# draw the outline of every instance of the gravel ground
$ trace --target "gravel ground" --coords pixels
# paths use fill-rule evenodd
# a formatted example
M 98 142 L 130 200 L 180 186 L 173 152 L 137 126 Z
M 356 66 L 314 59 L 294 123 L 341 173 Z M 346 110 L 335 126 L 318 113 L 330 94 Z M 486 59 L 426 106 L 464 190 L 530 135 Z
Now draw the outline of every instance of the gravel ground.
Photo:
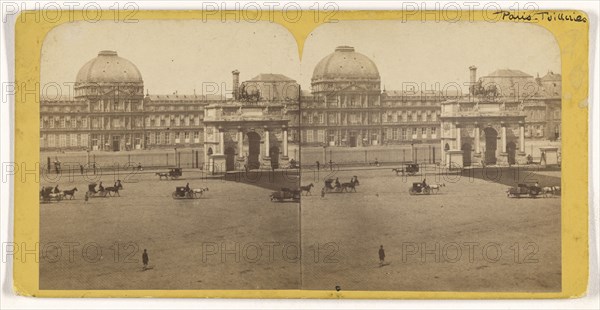
M 446 183 L 438 194 L 413 196 L 407 193 L 413 182 L 423 181 L 421 177 L 401 177 L 389 172 L 366 170 L 362 171 L 343 171 L 336 174 L 344 182 L 357 174 L 360 182 L 356 193 L 326 194 L 324 198 L 319 195 L 304 197 L 301 209 L 303 253 L 313 256 L 320 254 L 318 259 L 304 259 L 302 284 L 305 289 L 333 289 L 337 286 L 347 290 L 519 291 L 559 291 L 561 287 L 561 266 L 560 197 L 515 199 L 506 197 L 507 186 L 479 179 L 465 179 L 455 183 Z M 380 267 L 378 253 L 380 245 L 384 246 L 386 256 L 384 266 Z M 314 175 L 303 175 L 302 183 L 315 182 Z M 428 183 L 435 183 L 435 176 L 428 176 Z
M 138 183 L 125 183 L 120 197 L 94 198 L 85 203 L 83 199 L 86 182 L 76 178 L 73 184 L 64 182 L 61 187 L 65 189 L 77 186 L 79 190 L 75 200 L 41 204 L 41 253 L 46 254 L 40 265 L 40 288 L 45 289 L 294 289 L 300 286 L 300 266 L 295 253 L 299 251 L 299 216 L 297 203 L 273 203 L 269 201 L 270 190 L 247 184 L 217 180 L 182 180 L 157 182 L 154 175 L 141 175 Z M 209 191 L 200 200 L 175 200 L 170 196 L 176 186 L 184 186 L 189 181 L 192 188 L 208 187 Z M 141 260 L 143 249 L 148 249 L 151 270 L 143 271 Z M 106 175 L 102 178 L 105 184 L 113 181 Z M 76 243 L 70 252 L 68 242 Z M 63 250 L 59 259 L 57 247 Z M 103 257 L 97 256 L 98 246 Z M 289 255 L 282 256 L 284 247 Z M 274 255 L 269 256 L 269 248 Z M 72 260 L 69 253 L 74 253 Z
M 79 187 L 75 200 L 41 204 L 41 236 L 40 289 L 318 289 L 331 290 L 338 286 L 345 290 L 559 291 L 561 287 L 560 201 L 559 197 L 511 199 L 506 197 L 506 185 L 477 179 L 448 183 L 436 195 L 410 196 L 407 191 L 412 183 L 422 181 L 420 177 L 402 177 L 386 170 L 335 171 L 344 183 L 356 174 L 361 182 L 356 193 L 319 195 L 324 175 L 302 174 L 302 185 L 314 182 L 313 196 L 303 196 L 302 204 L 269 202 L 270 189 L 249 184 L 221 180 L 193 179 L 193 174 L 184 174 L 189 180 L 157 182 L 155 176 L 146 173 L 125 184 L 120 197 L 94 198 L 85 203 L 83 197 L 87 182 L 76 175 L 73 182 L 59 181 L 61 188 Z M 197 200 L 173 200 L 170 195 L 176 186 L 184 186 L 187 181 L 193 188 L 210 187 L 205 196 Z M 149 270 L 142 270 L 141 256 L 146 248 L 150 258 Z M 384 266 L 379 266 L 378 249 L 382 244 L 387 252 Z M 103 175 L 105 185 L 113 182 L 111 175 Z M 435 176 L 428 176 L 428 183 L 436 182 Z M 302 264 L 298 258 L 301 247 Z M 43 185 L 56 185 L 47 181 Z

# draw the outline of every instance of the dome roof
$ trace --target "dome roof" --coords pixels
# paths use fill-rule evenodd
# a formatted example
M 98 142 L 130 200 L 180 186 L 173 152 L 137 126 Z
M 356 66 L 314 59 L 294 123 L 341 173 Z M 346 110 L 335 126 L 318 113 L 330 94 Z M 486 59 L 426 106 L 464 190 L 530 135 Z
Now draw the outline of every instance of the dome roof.
M 495 71 L 484 77 L 503 77 L 507 78 L 511 77 L 524 78 L 528 78 L 532 77 L 532 76 L 520 70 L 506 69 L 499 69 Z
M 332 53 L 321 60 L 314 69 L 312 79 L 315 80 L 346 79 L 366 80 L 370 79 L 379 80 L 380 76 L 377 67 L 374 62 L 365 55 L 355 52 L 354 48 L 349 46 L 340 46 L 336 48 L 334 53 Z
M 79 71 L 76 78 L 76 83 L 141 83 L 143 82 L 141 74 L 137 67 L 133 63 L 126 59 L 119 57 L 116 51 L 100 51 L 97 57 L 87 62 Z

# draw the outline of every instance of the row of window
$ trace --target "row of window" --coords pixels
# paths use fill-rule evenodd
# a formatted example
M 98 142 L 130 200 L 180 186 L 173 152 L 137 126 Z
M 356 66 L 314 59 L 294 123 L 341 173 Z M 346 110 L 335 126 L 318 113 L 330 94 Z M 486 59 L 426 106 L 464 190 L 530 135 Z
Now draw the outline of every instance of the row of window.
M 193 125 L 196 126 L 200 126 L 200 116 L 188 116 L 180 115 L 182 116 L 162 117 L 146 117 L 146 127 L 153 127 L 176 126 L 174 127 L 181 126 L 189 126 Z
M 383 132 L 383 140 L 410 141 L 417 139 L 437 139 L 438 127 L 412 127 L 410 128 L 386 128 Z M 323 143 L 336 140 L 336 131 L 322 129 L 316 130 L 308 129 L 306 130 L 302 130 L 302 142 L 309 143 Z M 359 130 L 356 135 L 360 134 L 363 138 L 368 136 L 369 132 L 366 130 Z M 346 136 L 346 132 L 340 133 L 342 140 L 348 140 L 349 137 Z M 376 133 L 371 132 L 372 139 L 377 140 L 379 135 Z M 325 137 L 328 137 L 328 141 L 325 141 Z
M 188 130 L 184 132 L 151 132 L 148 136 L 147 144 L 153 145 L 151 144 L 159 145 L 165 145 L 185 143 L 201 143 L 200 132 L 198 131 L 189 132 Z
M 62 148 L 75 147 L 88 147 L 88 134 L 42 134 L 40 137 L 40 148 L 51 148 L 58 147 Z
M 143 104 L 138 100 L 121 100 L 105 99 L 101 99 L 90 103 L 90 110 L 93 112 L 119 112 L 142 111 L 143 109 Z
M 370 123 L 379 123 L 380 117 L 383 123 L 408 122 L 408 121 L 417 122 L 421 121 L 426 122 L 433 122 L 438 120 L 438 116 L 436 112 L 430 113 L 415 113 L 410 112 L 406 113 L 386 113 L 382 114 L 374 113 L 370 114 Z M 368 118 L 368 114 L 356 114 L 352 113 L 339 115 L 330 113 L 327 117 L 328 124 L 361 124 Z M 325 113 L 314 114 L 306 113 L 303 117 L 303 123 L 308 124 L 325 124 Z M 339 117 L 339 123 L 338 120 L 338 115 Z
M 81 128 L 87 128 L 87 118 L 73 118 L 67 119 L 67 117 L 56 117 L 54 118 L 41 118 L 40 123 L 40 128 L 48 128 L 52 129 L 57 128 L 70 128 L 74 129 Z
M 148 105 L 147 108 L 148 111 L 190 111 L 203 110 L 204 108 L 204 104 L 201 105 L 199 104 L 181 105 L 177 106 L 170 104 L 172 105 Z

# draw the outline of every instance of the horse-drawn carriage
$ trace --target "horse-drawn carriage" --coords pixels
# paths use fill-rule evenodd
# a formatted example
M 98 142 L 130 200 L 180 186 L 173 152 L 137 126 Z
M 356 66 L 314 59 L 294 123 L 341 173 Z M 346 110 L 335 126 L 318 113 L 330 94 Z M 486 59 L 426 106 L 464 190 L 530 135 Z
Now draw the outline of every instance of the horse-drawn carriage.
M 413 176 L 417 174 L 419 171 L 419 166 L 418 164 L 410 163 L 408 164 L 404 164 L 406 165 L 402 168 L 395 168 L 391 170 L 397 173 L 395 174 L 398 175 L 399 173 L 406 174 L 409 176 Z
M 89 198 L 95 198 L 99 197 L 103 198 L 108 196 L 109 195 L 109 191 L 105 189 L 105 188 L 101 186 L 97 191 L 95 187 L 99 184 L 94 183 L 90 183 L 88 186 L 88 190 L 85 195 Z
M 182 169 L 180 168 L 170 168 L 168 172 L 158 172 L 155 174 L 159 176 L 159 179 L 162 179 L 163 177 L 166 179 L 177 179 L 182 176 Z
M 208 188 L 192 189 L 187 186 L 178 186 L 180 187 L 176 187 L 176 189 L 172 194 L 172 198 L 175 199 L 198 199 L 202 197 L 203 193 L 203 192 L 208 191 Z
M 510 197 L 514 198 L 529 197 L 534 198 L 538 197 L 543 194 L 542 188 L 535 185 L 519 184 L 515 187 L 512 187 L 507 190 L 507 196 Z
M 420 195 L 418 194 L 428 195 L 432 193 L 430 186 L 423 182 L 414 182 L 411 188 L 409 188 L 409 194 L 412 195 Z
M 270 197 L 271 201 L 278 202 L 289 201 L 296 202 L 300 201 L 301 194 L 301 190 L 299 189 L 295 189 L 283 188 L 279 191 L 276 191 L 271 193 Z
M 40 191 L 40 201 L 42 202 L 61 201 L 65 195 L 61 192 L 56 192 L 53 187 L 43 187 Z
M 350 181 L 350 182 L 345 183 L 341 183 L 340 184 L 339 179 L 326 179 L 324 183 L 324 188 L 325 192 L 332 193 L 337 193 L 353 191 L 356 192 L 356 186 L 360 184 L 359 183 L 357 176 L 353 176 Z

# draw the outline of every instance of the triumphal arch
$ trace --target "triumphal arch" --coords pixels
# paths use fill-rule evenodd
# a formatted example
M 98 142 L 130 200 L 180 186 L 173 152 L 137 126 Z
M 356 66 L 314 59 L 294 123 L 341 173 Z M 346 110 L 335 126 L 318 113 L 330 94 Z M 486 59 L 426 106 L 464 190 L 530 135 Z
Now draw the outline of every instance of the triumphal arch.
M 289 118 L 287 110 L 287 102 L 297 100 L 299 89 L 295 81 L 280 75 L 262 74 L 251 80 L 238 85 L 239 71 L 232 71 L 234 79 L 233 99 L 208 104 L 204 109 L 204 160 L 207 171 L 211 174 L 219 174 L 231 171 L 286 168 L 289 164 L 288 149 L 288 128 Z
M 525 118 L 522 101 L 493 97 L 480 97 L 468 96 L 462 98 L 443 102 L 441 106 L 441 143 L 443 166 L 451 168 L 459 168 L 469 166 L 522 164 L 526 163 L 524 130 Z

